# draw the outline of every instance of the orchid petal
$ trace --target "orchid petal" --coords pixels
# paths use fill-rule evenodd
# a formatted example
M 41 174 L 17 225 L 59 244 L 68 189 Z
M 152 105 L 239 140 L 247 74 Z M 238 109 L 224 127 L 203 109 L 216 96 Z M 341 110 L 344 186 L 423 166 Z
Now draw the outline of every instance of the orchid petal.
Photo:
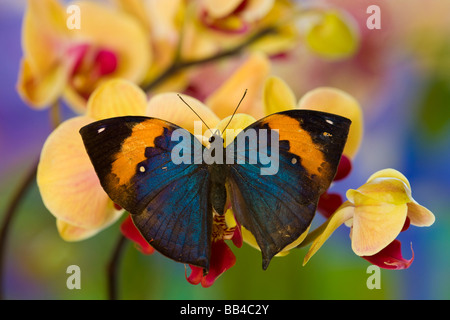
M 253 22 L 263 18 L 273 7 L 275 3 L 275 0 L 248 0 L 248 4 L 247 4 L 243 13 L 242 12 L 242 17 L 247 21 Z
M 338 89 L 327 87 L 321 87 L 310 91 L 305 94 L 298 103 L 298 107 L 301 109 L 308 109 L 321 111 L 336 114 L 352 120 L 346 145 L 343 152 L 347 156 L 351 159 L 355 156 L 359 148 L 363 134 L 363 119 L 362 110 L 355 98 L 343 91 Z
M 242 97 L 246 89 L 248 90 L 246 95 L 239 108 L 238 112 L 248 114 L 257 118 L 261 118 L 263 114 L 261 106 L 262 90 L 265 79 L 269 75 L 270 65 L 269 60 L 262 54 L 253 54 L 224 84 L 207 99 L 206 103 L 220 118 L 224 118 L 232 114 Z
M 47 107 L 56 101 L 59 96 L 63 93 L 66 82 L 69 76 L 67 68 L 62 65 L 56 65 L 51 69 L 42 74 L 34 73 L 31 69 L 30 62 L 27 60 L 22 60 L 17 87 L 18 92 L 23 100 L 33 108 L 40 109 Z
M 125 210 L 117 210 L 117 208 L 112 207 L 113 214 L 109 215 L 109 220 L 106 220 L 104 224 L 99 228 L 92 228 L 94 229 L 85 228 L 73 225 L 63 220 L 57 218 L 56 221 L 57 229 L 62 239 L 69 242 L 80 241 L 84 240 L 93 236 L 97 234 L 104 229 L 108 227 L 120 218 L 124 211 Z M 112 206 L 112 202 L 108 205 Z
M 368 178 L 367 182 L 370 182 L 375 179 L 380 178 L 395 178 L 400 180 L 404 182 L 410 191 L 411 187 L 409 182 L 407 178 L 400 172 L 394 169 L 390 169 L 385 169 L 377 171 Z
M 317 208 L 320 213 L 327 218 L 331 217 L 331 216 L 343 203 L 342 196 L 339 194 L 335 193 L 331 193 L 325 192 L 327 193 L 322 194 L 319 200 Z
M 386 203 L 397 205 L 405 204 L 411 201 L 410 195 L 408 194 L 410 190 L 407 188 L 403 181 L 393 178 L 377 178 L 363 185 L 356 190 L 351 189 L 347 191 L 347 199 L 352 202 L 355 206 L 372 205 L 376 205 Z
M 408 216 L 410 219 L 412 224 L 416 226 L 430 226 L 434 223 L 435 219 L 434 215 L 431 211 L 417 203 L 412 197 L 410 184 L 407 178 L 403 174 L 398 171 L 394 169 L 383 169 L 371 175 L 367 181 L 369 184 L 375 181 L 386 180 L 390 180 L 388 178 L 397 179 L 403 182 L 405 186 L 405 192 L 408 199 Z
M 396 238 L 403 228 L 407 215 L 407 207 L 406 203 L 398 205 L 399 204 L 381 203 L 375 204 L 373 200 L 360 193 L 355 193 L 355 202 L 358 203 L 355 207 L 353 220 L 352 235 L 351 233 L 352 243 L 352 248 L 355 253 L 360 256 L 368 256 L 375 254 L 384 248 Z
M 343 155 L 342 155 L 338 166 L 336 174 L 333 180 L 334 181 L 338 181 L 343 179 L 347 177 L 350 173 L 352 169 L 352 163 L 350 159 L 347 156 Z
M 202 120 L 211 128 L 216 126 L 220 119 L 205 105 L 197 99 L 183 95 L 182 97 L 186 102 L 197 114 L 197 115 L 184 103 L 176 93 L 163 93 L 153 96 L 149 101 L 146 114 L 151 117 L 159 118 L 175 124 L 185 129 L 194 134 L 194 125 L 195 121 L 200 122 Z M 208 129 L 206 127 L 202 122 L 202 133 Z
M 266 80 L 264 91 L 264 102 L 265 114 L 268 115 L 279 112 L 289 110 L 295 108 L 297 103 L 295 95 L 287 84 L 281 78 L 272 76 Z
M 71 225 L 86 229 L 92 229 L 101 228 L 115 217 L 116 211 L 111 201 L 101 186 L 98 178 L 83 145 L 81 137 L 78 132 L 81 127 L 90 123 L 91 119 L 84 116 L 68 119 L 50 134 L 43 147 L 37 173 L 37 182 L 44 203 L 48 210 L 57 218 Z
M 88 229 L 80 227 L 75 226 L 60 219 L 56 219 L 56 223 L 59 234 L 63 240 L 70 242 L 79 241 L 87 239 L 93 236 L 98 233 L 101 229 Z
M 313 232 L 318 234 L 314 240 L 309 250 L 304 259 L 303 264 L 304 266 L 308 262 L 311 257 L 317 252 L 334 231 L 346 221 L 352 218 L 354 212 L 354 208 L 350 202 L 347 201 L 342 204 L 328 220 L 320 227 L 319 226 L 318 232 L 314 231 Z
M 220 240 L 212 242 L 211 249 L 210 267 L 207 274 L 205 276 L 202 268 L 190 265 L 189 266 L 191 270 L 191 274 L 187 277 L 187 269 L 186 267 L 185 275 L 188 282 L 195 285 L 201 283 L 202 287 L 207 288 L 214 284 L 215 280 L 222 274 L 227 270 L 231 268 L 236 263 L 236 258 L 232 251 L 228 246 L 223 240 Z
M 125 13 L 112 9 L 107 6 L 91 2 L 84 1 L 74 2 L 79 7 L 83 17 L 81 28 L 72 30 L 70 34 L 75 39 L 80 39 L 87 40 L 100 48 L 106 48 L 117 55 L 119 60 L 118 68 L 113 76 L 127 79 L 134 82 L 140 82 L 145 76 L 150 65 L 152 57 L 148 35 L 143 27 L 137 20 Z
M 191 272 L 189 276 L 187 274 L 187 268 L 185 265 L 185 276 L 187 281 L 192 284 L 195 285 L 199 284 L 202 280 L 203 276 L 203 268 L 195 266 L 189 265 Z
M 310 29 L 306 37 L 306 42 L 312 51 L 325 58 L 332 59 L 340 59 L 348 57 L 355 53 L 359 46 L 359 37 L 358 30 L 350 16 L 345 16 L 336 10 L 322 13 L 322 19 Z
M 86 114 L 93 119 L 98 120 L 115 117 L 131 115 L 144 115 L 147 107 L 147 98 L 144 92 L 132 82 L 121 79 L 117 79 L 115 80 L 110 80 L 104 83 L 95 90 L 91 96 L 88 102 Z
M 236 261 L 236 258 L 229 246 L 222 240 L 212 242 L 211 251 L 210 267 L 207 275 L 203 277 L 201 283 L 204 288 L 210 287 L 215 281 L 219 276 L 232 267 L 233 267 Z
M 435 221 L 435 217 L 433 213 L 431 211 L 417 203 L 417 202 L 413 200 L 413 202 L 410 202 L 406 205 L 408 205 L 408 216 L 411 220 L 411 224 L 416 226 L 423 227 L 427 227 L 432 225 Z
M 244 0 L 205 0 L 207 1 L 203 1 L 204 8 L 207 12 L 210 17 L 216 19 L 225 17 L 232 13 L 243 1 Z
M 414 259 L 414 252 L 411 244 L 412 258 L 409 260 L 404 259 L 401 252 L 401 243 L 399 240 L 395 240 L 383 249 L 374 255 L 370 256 L 361 256 L 366 260 L 375 265 L 381 268 L 388 269 L 396 270 L 407 269 L 412 263 Z
M 129 214 L 126 219 L 122 223 L 120 229 L 123 235 L 134 243 L 137 249 L 144 254 L 148 255 L 154 253 L 155 249 L 151 246 L 136 227 L 133 222 Z
M 69 31 L 66 25 L 66 21 L 67 17 L 65 11 L 60 3 L 55 0 L 29 0 L 24 18 L 22 33 L 22 44 L 25 58 L 28 62 L 31 72 L 38 77 L 42 77 L 46 72 L 54 67 L 54 63 L 57 58 L 57 52 L 61 51 L 64 45 L 63 40 Z

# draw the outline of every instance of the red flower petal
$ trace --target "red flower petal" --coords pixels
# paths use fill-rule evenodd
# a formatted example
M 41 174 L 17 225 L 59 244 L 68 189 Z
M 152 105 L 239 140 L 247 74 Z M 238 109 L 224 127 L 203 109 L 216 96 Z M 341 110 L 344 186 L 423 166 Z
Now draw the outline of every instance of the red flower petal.
M 409 268 L 414 259 L 414 252 L 411 244 L 412 258 L 409 260 L 407 260 L 402 257 L 401 248 L 401 242 L 396 239 L 390 244 L 385 248 L 376 254 L 372 256 L 361 256 L 366 260 L 375 265 L 381 268 L 388 269 L 396 270 L 405 269 Z
M 408 217 L 407 216 L 403 227 L 401 231 L 401 232 L 405 231 L 409 228 L 410 224 L 410 218 Z
M 334 193 L 324 193 L 319 199 L 318 205 L 318 209 L 321 214 L 326 218 L 328 218 L 342 205 L 343 201 L 342 197 L 340 194 Z
M 350 159 L 344 155 L 342 155 L 340 162 L 338 166 L 337 172 L 335 176 L 334 181 L 338 181 L 343 179 L 348 176 L 352 169 L 352 164 Z
M 202 278 L 202 287 L 210 287 L 219 276 L 234 265 L 236 261 L 236 257 L 226 243 L 223 240 L 219 240 L 212 243 L 211 254 L 210 268 L 208 274 Z
M 235 216 L 236 226 L 233 235 L 231 239 L 233 243 L 237 248 L 241 248 L 243 244 L 243 238 L 242 236 L 240 223 L 238 221 Z
M 191 269 L 191 273 L 188 278 L 187 273 L 185 275 L 188 282 L 195 285 L 201 282 L 201 285 L 205 288 L 210 287 L 220 275 L 235 265 L 236 259 L 233 253 L 226 243 L 222 240 L 212 242 L 211 253 L 210 267 L 207 274 L 203 276 L 203 269 L 195 266 L 189 265 Z
M 188 278 L 187 273 L 187 267 L 185 270 L 185 276 L 188 282 L 194 285 L 196 285 L 200 283 L 203 277 L 203 268 L 190 265 L 189 266 L 191 269 L 191 273 Z
M 135 243 L 136 248 L 144 254 L 151 254 L 155 251 L 154 249 L 146 240 L 135 226 L 132 220 L 130 214 L 122 223 L 120 228 L 123 235 L 130 240 Z

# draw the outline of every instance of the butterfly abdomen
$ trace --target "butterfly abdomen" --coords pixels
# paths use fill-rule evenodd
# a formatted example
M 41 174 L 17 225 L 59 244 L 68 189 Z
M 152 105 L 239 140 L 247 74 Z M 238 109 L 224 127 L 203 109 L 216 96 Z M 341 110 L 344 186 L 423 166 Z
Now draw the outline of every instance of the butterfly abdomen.
M 225 184 L 228 175 L 229 167 L 225 164 L 213 164 L 208 167 L 211 176 L 210 195 L 210 200 L 213 208 L 218 214 L 222 215 L 225 213 L 225 209 L 227 198 L 227 193 Z

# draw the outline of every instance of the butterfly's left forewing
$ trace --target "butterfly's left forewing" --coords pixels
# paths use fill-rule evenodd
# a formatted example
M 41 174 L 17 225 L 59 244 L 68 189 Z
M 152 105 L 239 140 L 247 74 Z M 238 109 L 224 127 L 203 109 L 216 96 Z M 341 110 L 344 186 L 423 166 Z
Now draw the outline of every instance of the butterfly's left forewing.
M 209 269 L 210 242 L 212 223 L 212 210 L 209 198 L 209 187 L 210 175 L 206 165 L 194 163 L 194 152 L 202 149 L 201 143 L 188 132 L 171 123 L 159 119 L 143 117 L 119 117 L 95 122 L 80 130 L 88 154 L 104 189 L 112 200 L 132 214 L 133 222 L 147 241 L 160 252 L 177 261 Z M 184 157 L 190 159 L 184 163 L 175 163 L 172 158 L 174 149 L 184 145 Z M 175 130 L 181 130 L 186 139 L 172 141 L 172 136 Z
M 310 110 L 291 110 L 268 116 L 254 123 L 239 133 L 233 143 L 226 148 L 228 156 L 233 150 L 234 164 L 230 166 L 228 186 L 234 212 L 239 222 L 254 235 L 263 255 L 263 268 L 266 269 L 272 257 L 299 238 L 309 227 L 314 216 L 320 195 L 327 190 L 335 175 L 347 137 L 350 124 L 350 120 L 339 116 Z M 252 143 L 238 145 L 244 136 L 252 136 L 250 131 L 254 131 Z M 257 151 L 257 160 L 253 152 Z

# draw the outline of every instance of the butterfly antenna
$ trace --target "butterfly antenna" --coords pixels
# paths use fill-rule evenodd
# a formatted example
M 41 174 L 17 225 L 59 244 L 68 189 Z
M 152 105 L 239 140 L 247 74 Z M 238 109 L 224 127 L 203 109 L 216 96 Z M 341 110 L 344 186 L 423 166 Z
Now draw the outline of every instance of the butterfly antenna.
M 209 130 L 212 132 L 210 128 L 205 122 L 193 108 L 182 98 L 180 94 L 177 94 L 180 99 L 185 103 L 183 104 L 186 104 L 203 123 L 208 129 Z
M 245 97 L 247 93 L 247 89 L 246 89 L 241 99 L 233 113 L 229 121 L 223 130 L 224 133 L 226 129 L 231 122 L 238 109 Z

